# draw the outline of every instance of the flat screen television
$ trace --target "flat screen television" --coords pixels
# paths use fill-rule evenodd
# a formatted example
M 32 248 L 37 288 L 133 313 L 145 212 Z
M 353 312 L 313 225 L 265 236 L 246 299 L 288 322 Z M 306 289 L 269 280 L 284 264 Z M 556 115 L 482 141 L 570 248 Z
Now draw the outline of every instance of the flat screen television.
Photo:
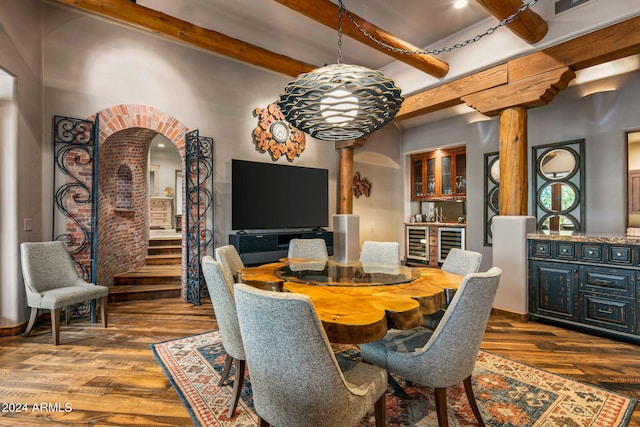
M 232 230 L 287 229 L 295 228 L 302 229 L 327 227 L 329 219 L 328 206 L 328 170 L 316 168 L 288 166 L 232 159 Z

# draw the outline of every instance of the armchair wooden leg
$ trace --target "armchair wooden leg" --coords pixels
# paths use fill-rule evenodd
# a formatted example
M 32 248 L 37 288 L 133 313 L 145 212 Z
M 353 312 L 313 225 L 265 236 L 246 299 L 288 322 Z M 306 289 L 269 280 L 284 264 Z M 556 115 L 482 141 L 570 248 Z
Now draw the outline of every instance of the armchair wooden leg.
M 30 333 L 36 321 L 39 309 L 34 307 L 31 307 L 31 311 L 29 321 L 26 329 L 24 333 L 24 337 L 27 337 Z
M 448 427 L 447 402 L 446 392 L 446 388 L 435 388 L 435 396 L 436 410 L 438 421 L 439 427 Z
M 483 420 L 478 408 L 473 391 L 472 386 L 471 380 L 471 376 L 468 376 L 463 382 L 465 389 L 467 397 L 473 412 L 480 427 L 485 427 Z
M 244 375 L 246 363 L 246 361 L 242 360 L 235 359 L 235 374 L 232 397 L 231 398 L 227 418 L 233 418 L 239 400 L 244 379 Z
M 71 312 L 72 311 L 70 306 L 66 306 L 68 307 L 65 307 L 65 324 L 68 325 L 69 325 L 70 322 Z
M 218 386 L 222 386 L 228 377 L 231 368 L 233 364 L 234 359 L 228 354 L 226 354 L 225 359 L 224 367 L 223 368 Z
M 108 297 L 106 296 L 101 298 L 100 299 L 100 304 L 101 312 L 102 324 L 104 328 L 106 328 L 108 324 L 107 315 L 107 305 Z
M 375 413 L 376 427 L 386 427 L 386 396 L 384 392 L 376 402 L 374 407 L 375 409 Z
M 260 417 L 258 417 L 258 427 L 270 427 L 270 424 L 264 420 Z
M 60 327 L 60 321 L 61 309 L 54 309 L 50 310 L 53 340 L 53 345 L 59 345 Z

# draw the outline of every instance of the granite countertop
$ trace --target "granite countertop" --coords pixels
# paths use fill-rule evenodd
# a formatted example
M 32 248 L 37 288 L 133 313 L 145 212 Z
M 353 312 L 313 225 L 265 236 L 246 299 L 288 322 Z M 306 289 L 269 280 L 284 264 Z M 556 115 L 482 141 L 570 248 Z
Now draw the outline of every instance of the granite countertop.
M 467 223 L 451 222 L 405 222 L 405 225 L 416 226 L 422 226 L 453 227 L 466 227 Z
M 629 236 L 623 233 L 595 234 L 590 234 L 582 232 L 574 232 L 572 233 L 549 233 L 533 233 L 527 234 L 527 239 L 538 240 L 547 240 L 575 242 L 597 243 L 620 244 L 640 245 L 640 237 Z

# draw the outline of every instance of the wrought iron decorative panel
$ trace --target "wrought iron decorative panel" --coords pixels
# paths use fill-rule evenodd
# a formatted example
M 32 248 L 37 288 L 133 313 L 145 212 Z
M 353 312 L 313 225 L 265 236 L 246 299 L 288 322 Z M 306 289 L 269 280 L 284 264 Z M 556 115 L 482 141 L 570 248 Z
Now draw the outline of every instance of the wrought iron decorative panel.
M 99 118 L 97 114 L 95 122 L 62 116 L 54 116 L 52 137 L 53 141 L 54 163 L 53 180 L 54 206 L 52 224 L 52 239 L 65 242 L 67 248 L 82 277 L 89 282 L 95 283 L 97 276 L 97 208 L 98 146 Z M 96 323 L 96 306 L 94 300 L 89 305 L 81 304 L 72 306 L 72 317 L 83 316 L 90 313 L 92 322 Z
M 54 116 L 53 123 L 54 173 L 53 183 L 54 187 L 53 239 L 65 242 L 72 258 L 77 265 L 84 279 L 91 282 L 95 282 L 96 275 L 97 233 L 93 232 L 97 229 L 97 191 L 98 161 L 98 115 L 95 122 L 80 119 L 58 116 Z M 61 212 L 64 224 L 56 222 L 61 221 L 59 213 Z
M 208 252 L 212 252 L 214 243 L 213 202 L 213 138 L 200 137 L 197 129 L 185 135 L 185 193 L 186 259 L 186 301 L 196 305 L 201 305 L 201 296 L 207 296 L 207 290 L 201 268 L 201 260 Z

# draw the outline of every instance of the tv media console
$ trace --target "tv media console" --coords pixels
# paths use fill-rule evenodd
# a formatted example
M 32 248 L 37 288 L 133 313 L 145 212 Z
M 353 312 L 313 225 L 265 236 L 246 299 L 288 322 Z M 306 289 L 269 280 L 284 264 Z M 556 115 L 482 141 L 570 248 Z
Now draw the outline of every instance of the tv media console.
M 229 243 L 235 247 L 246 266 L 253 266 L 277 261 L 288 256 L 289 243 L 292 239 L 297 238 L 307 239 L 314 238 L 320 238 L 324 239 L 327 245 L 328 254 L 333 256 L 333 232 L 329 231 L 311 231 L 291 232 L 286 231 L 269 233 L 253 233 L 229 234 Z

